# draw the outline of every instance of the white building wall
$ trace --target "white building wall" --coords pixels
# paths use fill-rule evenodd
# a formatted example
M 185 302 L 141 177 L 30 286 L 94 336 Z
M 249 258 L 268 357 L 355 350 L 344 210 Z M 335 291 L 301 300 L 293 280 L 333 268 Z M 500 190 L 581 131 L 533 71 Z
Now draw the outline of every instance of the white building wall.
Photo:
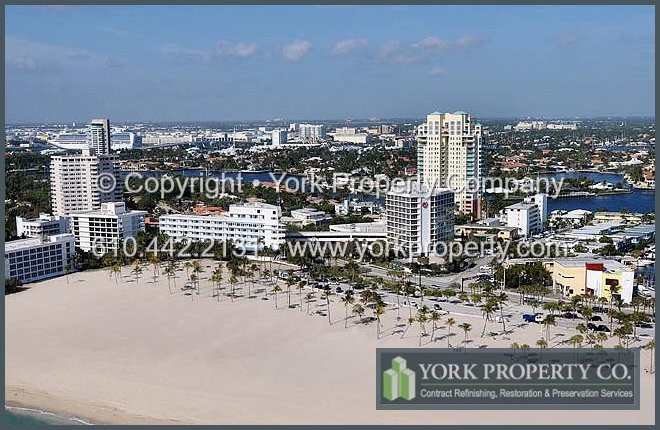
M 177 239 L 186 238 L 197 240 L 216 240 L 221 241 L 232 240 L 236 246 L 242 246 L 249 250 L 256 249 L 259 239 L 263 239 L 263 246 L 275 249 L 284 243 L 285 228 L 281 222 L 281 207 L 262 203 L 251 204 L 231 205 L 227 214 L 212 216 L 180 214 L 161 216 L 159 220 L 160 232 Z
M 23 283 L 33 282 L 64 274 L 66 267 L 72 264 L 72 260 L 75 253 L 75 239 L 72 234 L 50 235 L 46 239 L 36 238 L 24 239 L 5 243 L 5 279 L 18 279 Z

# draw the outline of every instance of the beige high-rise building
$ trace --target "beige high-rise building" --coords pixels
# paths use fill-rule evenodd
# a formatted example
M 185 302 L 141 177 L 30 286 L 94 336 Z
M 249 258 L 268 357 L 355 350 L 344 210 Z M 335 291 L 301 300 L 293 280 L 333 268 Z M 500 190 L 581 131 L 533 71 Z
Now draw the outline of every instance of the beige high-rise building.
M 122 201 L 122 188 L 120 178 L 119 160 L 117 155 L 95 155 L 93 149 L 88 149 L 77 155 L 53 156 L 50 163 L 51 200 L 53 214 L 62 216 L 77 212 L 83 212 L 100 209 L 102 203 Z M 110 189 L 112 178 L 116 180 L 116 186 Z
M 460 211 L 464 213 L 471 213 L 476 216 L 480 216 L 480 198 L 479 187 L 482 181 L 482 126 L 476 122 L 468 113 L 459 111 L 452 113 L 446 113 L 434 112 L 427 115 L 426 123 L 418 125 L 416 135 L 418 146 L 418 172 L 419 180 L 429 188 L 449 188 L 455 191 L 455 200 Z

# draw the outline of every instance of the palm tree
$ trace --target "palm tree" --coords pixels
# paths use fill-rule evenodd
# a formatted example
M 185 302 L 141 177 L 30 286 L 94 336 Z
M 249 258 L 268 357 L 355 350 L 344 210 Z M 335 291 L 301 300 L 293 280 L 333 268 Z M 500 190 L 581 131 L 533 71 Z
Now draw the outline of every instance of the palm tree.
M 542 350 L 545 348 L 547 348 L 548 344 L 546 340 L 543 338 L 541 338 L 536 341 L 536 345 L 540 348 L 541 348 L 541 353 L 540 360 L 542 360 Z
M 472 325 L 468 323 L 463 323 L 458 326 L 458 327 L 462 329 L 464 331 L 465 339 L 464 343 L 465 343 L 467 349 L 468 337 L 469 331 L 471 331 L 472 327 Z
M 345 307 L 345 328 L 347 328 L 348 314 L 348 307 L 353 305 L 354 303 L 354 298 L 352 293 L 350 289 L 349 291 L 345 292 L 347 293 L 341 298 L 341 300 Z
M 398 282 L 395 284 L 395 288 L 394 292 L 396 296 L 397 300 L 397 321 L 401 320 L 400 313 L 400 294 L 402 293 L 403 289 L 402 285 Z
M 252 287 L 254 287 L 254 276 L 259 273 L 257 264 L 253 263 L 250 266 L 249 271 Z M 251 294 L 251 289 L 249 292 L 249 298 L 254 298 Z M 258 255 L 258 250 L 259 248 L 257 246 L 257 257 Z M 260 237 L 259 241 L 263 240 Z
M 353 306 L 352 312 L 355 314 L 359 316 L 358 322 L 362 322 L 363 318 L 364 311 L 364 307 L 361 304 L 357 303 Z
M 421 309 L 420 309 L 416 318 L 416 320 L 419 324 L 420 326 L 419 339 L 419 346 L 421 346 L 422 340 L 422 338 L 425 333 L 425 324 L 428 320 L 428 319 L 425 312 Z
M 574 347 L 574 350 L 577 355 L 577 348 L 581 346 L 584 339 L 582 335 L 577 334 L 568 339 L 568 343 Z M 577 360 L 577 356 L 576 354 L 576 358 Z
M 286 283 L 288 299 L 288 307 L 291 308 L 291 287 L 295 282 L 292 274 L 289 274 L 288 279 L 287 277 Z
M 199 293 L 199 283 L 200 277 L 199 275 L 204 272 L 204 270 L 199 262 L 200 261 L 194 261 L 192 264 L 192 274 L 195 275 L 195 280 L 194 285 L 196 285 L 197 293 L 198 295 Z
M 544 327 L 545 325 L 546 333 L 546 342 L 549 342 L 549 332 L 550 326 L 554 326 L 556 323 L 556 319 L 555 315 L 551 314 L 549 314 L 544 317 L 543 322 Z
M 152 266 L 154 271 L 153 273 L 153 277 L 154 281 L 155 281 L 159 274 L 159 270 L 160 260 L 157 254 L 155 253 L 153 254 L 152 254 L 150 258 L 150 262 Z
M 401 339 L 403 339 L 408 329 L 416 322 L 416 318 L 411 316 L 407 320 L 408 325 L 407 325 L 405 330 L 402 333 Z
M 330 289 L 326 289 L 322 294 L 322 299 L 323 297 L 326 301 L 328 318 L 328 321 L 330 325 L 332 324 L 330 312 L 330 296 L 332 295 L 332 291 Z
M 495 296 L 496 301 L 496 305 L 499 307 L 500 313 L 500 318 L 502 323 L 503 329 L 503 333 L 506 333 L 506 322 L 505 318 L 503 314 L 503 309 L 505 305 L 508 300 L 508 296 L 505 292 L 500 292 L 499 294 Z
M 219 303 L 220 299 L 220 287 L 223 277 L 222 273 L 223 269 L 222 270 L 222 265 L 218 265 L 212 274 L 211 279 L 215 287 L 217 293 L 216 294 L 217 300 Z
M 449 342 L 451 333 L 451 329 L 452 327 L 456 322 L 454 318 L 453 317 L 449 317 L 446 322 L 448 331 L 447 338 L 447 343 L 448 347 L 450 347 L 450 343 Z
M 236 285 L 239 281 L 236 275 L 232 273 L 232 275 L 229 280 L 229 282 L 231 286 L 231 290 L 230 297 L 231 295 L 231 300 L 234 301 L 235 293 L 235 287 Z
M 275 308 L 278 309 L 278 293 L 282 291 L 281 287 L 280 287 L 276 282 L 272 290 L 271 290 L 273 294 L 274 292 L 275 298 Z
M 436 311 L 431 312 L 429 319 L 432 321 L 432 330 L 431 341 L 433 342 L 435 341 L 434 336 L 435 331 L 437 323 L 441 320 L 440 314 Z
M 377 339 L 381 338 L 380 337 L 381 319 L 382 315 L 384 315 L 385 311 L 385 305 L 381 302 L 379 302 L 374 309 L 374 314 L 376 318 L 377 322 Z
M 134 268 L 132 269 L 132 273 L 134 274 L 137 284 L 138 279 L 142 272 L 142 268 L 140 267 L 141 263 L 142 262 L 138 259 L 136 259 L 133 264 Z
M 193 266 L 191 261 L 187 261 L 184 263 L 184 267 L 186 270 L 186 276 L 188 280 L 189 283 L 190 281 L 190 276 L 189 269 Z
M 650 366 L 649 371 L 650 373 L 654 373 L 654 355 L 655 343 L 655 339 L 651 339 L 643 348 L 648 349 L 650 352 Z
M 192 273 L 189 278 L 190 281 L 193 287 L 198 286 L 198 282 L 199 278 L 197 274 L 196 273 Z M 191 293 L 191 300 L 194 300 L 194 294 Z M 199 294 L 198 291 L 197 294 Z
M 302 299 L 302 293 L 307 283 L 307 282 L 303 280 L 299 282 L 297 286 L 298 290 L 299 298 L 299 304 L 301 314 L 303 312 Z
M 168 283 L 168 289 L 170 294 L 172 294 L 171 285 L 171 280 L 175 273 L 175 269 L 172 261 L 170 261 L 167 265 L 164 270 L 164 274 L 166 275 Z
M 313 297 L 314 299 L 314 292 L 310 292 L 306 294 L 307 309 L 307 313 L 309 316 L 310 312 L 310 303 L 312 299 Z
M 493 300 L 489 299 L 482 306 L 482 314 L 484 318 L 484 325 L 482 330 L 481 337 L 483 337 L 486 329 L 487 323 L 492 317 L 495 312 L 496 303 Z
M 118 280 L 121 279 L 122 267 L 120 262 L 118 262 L 113 265 L 113 269 L 115 276 L 115 282 L 118 283 Z

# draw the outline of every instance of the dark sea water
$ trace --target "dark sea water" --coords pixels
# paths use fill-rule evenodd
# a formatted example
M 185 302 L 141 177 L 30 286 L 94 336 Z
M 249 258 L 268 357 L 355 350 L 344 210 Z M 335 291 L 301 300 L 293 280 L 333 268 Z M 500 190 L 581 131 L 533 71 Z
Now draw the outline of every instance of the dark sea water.
M 632 193 L 592 197 L 578 198 L 548 199 L 548 207 L 549 211 L 560 209 L 565 210 L 583 209 L 594 212 L 604 208 L 612 212 L 616 212 L 626 209 L 631 212 L 644 213 L 655 212 L 655 190 L 642 190 L 632 189 Z M 590 180 L 597 181 L 605 181 L 615 184 L 621 181 L 625 182 L 623 175 L 612 173 L 568 172 L 566 173 L 558 173 L 544 176 L 557 179 L 585 177 Z
M 33 410 L 14 408 L 9 409 L 5 408 L 3 423 L 6 425 L 81 425 L 86 423 L 81 420 L 66 417 L 44 412 Z

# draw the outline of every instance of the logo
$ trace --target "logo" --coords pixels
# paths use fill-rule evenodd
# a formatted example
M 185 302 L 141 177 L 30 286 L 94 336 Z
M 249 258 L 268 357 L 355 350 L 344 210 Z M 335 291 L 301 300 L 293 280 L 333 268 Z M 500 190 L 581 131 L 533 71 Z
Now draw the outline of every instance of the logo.
M 391 368 L 383 372 L 383 395 L 387 400 L 392 401 L 401 398 L 409 401 L 415 398 L 415 372 L 407 367 L 406 360 L 399 356 L 392 359 Z

